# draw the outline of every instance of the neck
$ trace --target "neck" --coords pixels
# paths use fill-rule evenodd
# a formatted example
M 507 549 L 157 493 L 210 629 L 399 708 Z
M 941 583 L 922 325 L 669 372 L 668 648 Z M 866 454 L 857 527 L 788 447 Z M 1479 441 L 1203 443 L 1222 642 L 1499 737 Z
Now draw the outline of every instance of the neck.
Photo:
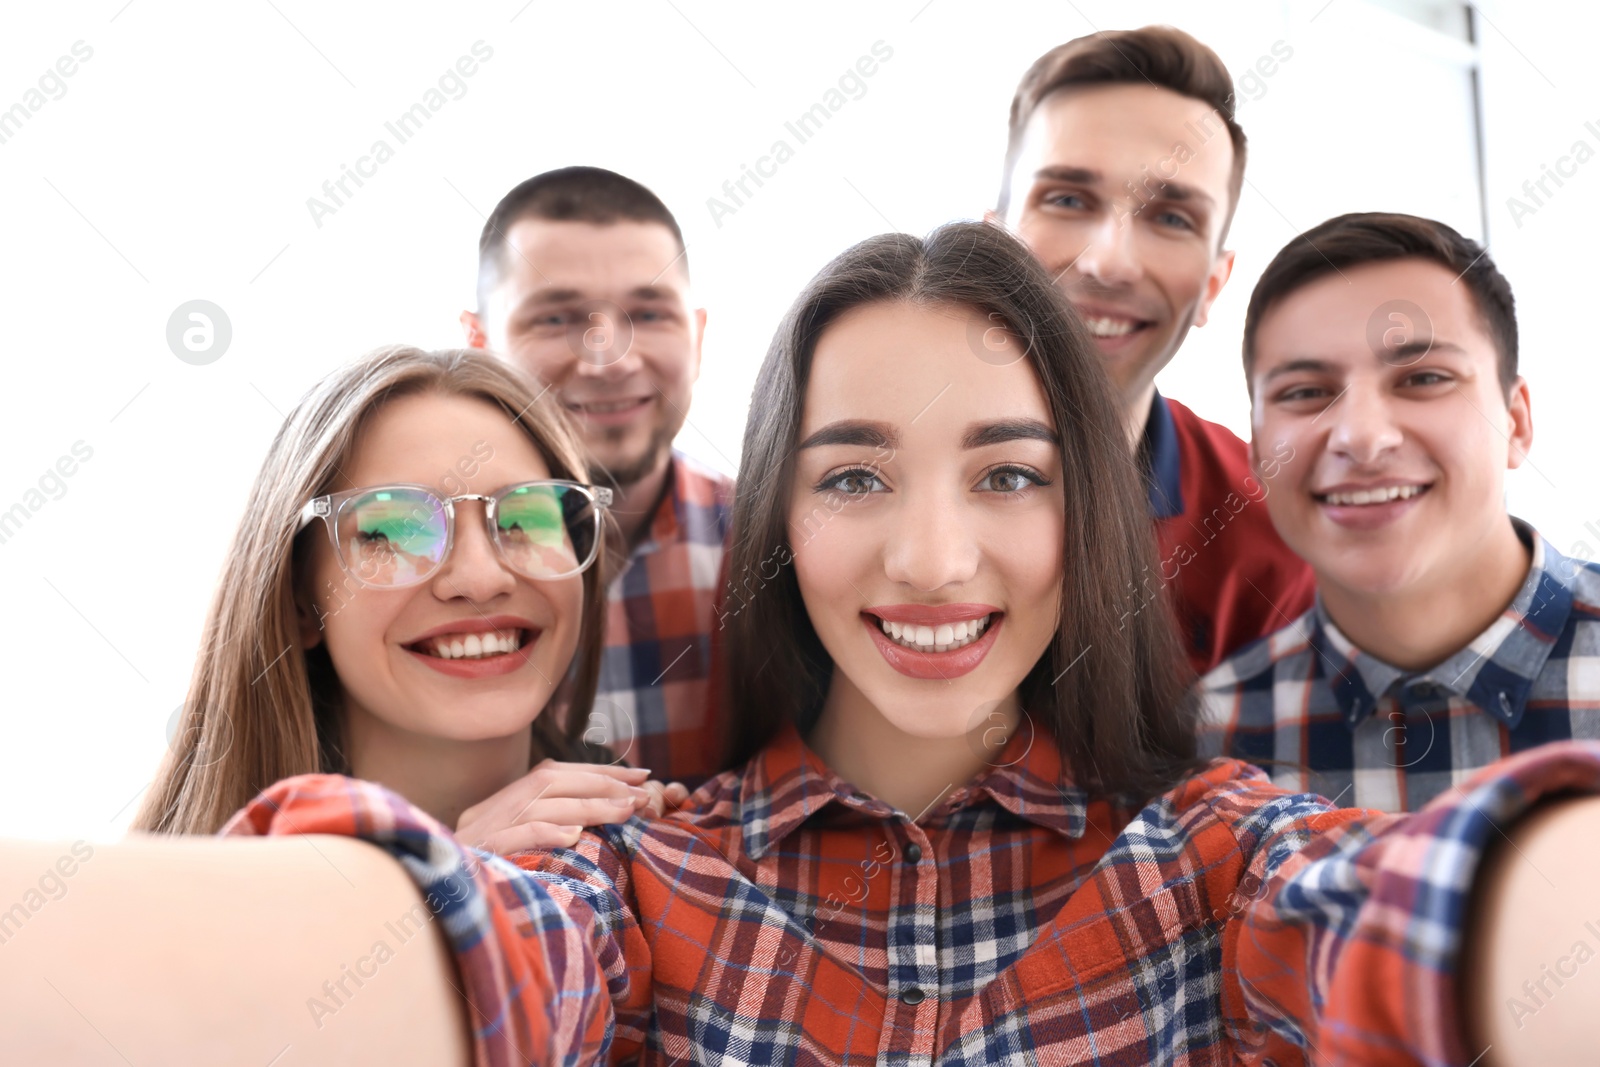
M 643 539 L 668 488 L 668 476 L 671 469 L 671 450 L 663 450 L 660 460 L 650 472 L 628 486 L 615 488 L 613 503 L 609 510 L 618 522 L 627 545 L 630 550 Z
M 858 789 L 917 819 L 954 789 L 968 783 L 997 759 L 1020 719 L 1014 692 L 970 732 L 951 738 L 923 738 L 903 732 L 879 712 L 849 681 L 836 673 L 818 721 L 806 741 L 828 767 Z
M 450 828 L 454 828 L 463 812 L 528 773 L 532 755 L 531 731 L 525 729 L 510 737 L 464 741 L 425 736 L 389 725 L 362 709 L 351 707 L 346 716 L 346 733 L 352 776 L 385 785 Z
M 1156 389 L 1153 380 L 1140 388 L 1136 394 L 1126 398 L 1124 416 L 1130 448 L 1137 452 L 1146 429 Z
M 1447 574 L 1433 575 L 1406 591 L 1373 593 L 1351 590 L 1318 580 L 1324 608 L 1343 634 L 1359 649 L 1402 670 L 1418 671 L 1433 667 L 1465 647 L 1508 607 L 1525 581 L 1531 565 L 1531 555 L 1508 519 L 1503 519 L 1466 559 L 1457 560 Z

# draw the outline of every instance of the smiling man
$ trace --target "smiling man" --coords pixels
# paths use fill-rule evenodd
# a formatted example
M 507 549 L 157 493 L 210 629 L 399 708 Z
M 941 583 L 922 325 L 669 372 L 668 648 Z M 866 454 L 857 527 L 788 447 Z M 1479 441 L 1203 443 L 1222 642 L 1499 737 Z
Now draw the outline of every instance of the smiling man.
M 1267 508 L 1283 539 L 1315 568 L 1319 593 L 1315 607 L 1284 629 L 1233 657 L 1204 679 L 1207 707 L 1202 749 L 1266 765 L 1280 785 L 1324 794 L 1341 804 L 1411 811 L 1503 756 L 1554 740 L 1600 737 L 1600 567 L 1567 558 L 1504 507 L 1505 472 L 1524 463 L 1533 437 L 1529 387 L 1518 374 L 1517 330 L 1510 286 L 1480 247 L 1443 224 L 1403 214 L 1353 214 L 1335 218 L 1294 239 L 1268 266 L 1251 297 L 1244 334 L 1244 363 L 1252 394 L 1253 455 L 1292 454 L 1267 480 Z
M 1161 572 L 1129 592 L 1129 613 L 1154 605 L 1166 585 L 1183 629 L 1192 665 L 1201 673 L 1241 646 L 1285 624 L 1310 605 L 1311 572 L 1275 535 L 1262 502 L 1265 488 L 1252 471 L 1244 442 L 1221 425 L 1205 421 L 1155 390 L 1155 376 L 1176 354 L 1191 327 L 1202 326 L 1232 270 L 1234 253 L 1223 246 L 1243 181 L 1247 141 L 1235 119 L 1232 80 L 1216 53 L 1180 30 L 1158 26 L 1080 37 L 1045 54 L 1026 72 L 1012 101 L 1008 149 L 998 205 L 988 218 L 1003 223 L 1028 244 L 1088 326 L 1122 401 L 1128 437 L 1145 473 L 1158 542 Z
M 673 216 L 656 196 L 634 180 L 601 168 L 572 167 L 539 174 L 517 186 L 494 209 L 481 233 L 477 309 L 460 317 L 470 345 L 489 348 L 531 372 L 553 392 L 576 422 L 596 481 L 615 489 L 613 512 L 628 546 L 627 563 L 611 584 L 606 642 L 591 737 L 665 780 L 695 781 L 713 772 L 717 746 L 706 742 L 715 606 L 734 483 L 671 447 L 686 418 L 699 371 L 706 310 L 694 307 L 682 234 Z

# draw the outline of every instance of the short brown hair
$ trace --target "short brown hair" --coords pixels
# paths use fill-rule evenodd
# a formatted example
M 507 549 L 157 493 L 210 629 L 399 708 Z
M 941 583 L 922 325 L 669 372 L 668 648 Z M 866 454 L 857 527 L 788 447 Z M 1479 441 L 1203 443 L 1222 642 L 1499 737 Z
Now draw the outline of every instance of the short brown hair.
M 1059 90 L 1113 84 L 1150 84 L 1208 104 L 1221 117 L 1233 146 L 1230 200 L 1218 238 L 1219 243 L 1225 237 L 1240 196 L 1246 157 L 1246 136 L 1235 118 L 1235 97 L 1231 75 L 1216 53 L 1184 31 L 1168 26 L 1153 25 L 1133 30 L 1098 32 L 1059 45 L 1037 59 L 1023 76 L 1011 103 L 1008 143 L 996 213 L 1004 215 L 1008 207 L 1011 177 L 1019 156 L 1026 125 L 1043 100 Z
M 1508 282 L 1481 246 L 1441 222 L 1402 213 L 1345 213 L 1293 238 L 1271 261 L 1259 279 L 1250 298 L 1243 331 L 1243 361 L 1247 380 L 1253 371 L 1256 333 L 1265 314 L 1290 294 L 1328 273 L 1364 264 L 1414 258 L 1438 264 L 1457 275 L 1470 292 L 1485 330 L 1497 350 L 1499 380 L 1508 394 L 1518 375 L 1518 344 L 1514 299 Z
M 680 252 L 679 261 L 687 273 L 684 241 L 678 222 L 660 198 L 641 183 L 610 170 L 589 166 L 571 166 L 541 173 L 520 183 L 503 197 L 490 214 L 480 235 L 478 297 L 481 312 L 488 292 L 503 271 L 507 232 L 514 223 L 529 217 L 557 221 L 574 221 L 605 225 L 623 220 L 660 223 L 670 231 Z
M 1066 513 L 1061 608 L 1054 639 L 1019 687 L 1020 703 L 1057 746 L 1074 782 L 1092 793 L 1151 796 L 1165 791 L 1195 769 L 1197 702 L 1176 626 L 1165 604 L 1127 611 L 1129 594 L 1155 570 L 1156 547 L 1146 501 L 1111 387 L 1091 338 L 1028 248 L 1001 228 L 983 223 L 951 223 L 923 238 L 895 233 L 867 239 L 828 263 L 801 293 L 779 326 L 757 377 L 744 437 L 724 592 L 732 598 L 743 581 L 749 600 L 727 616 L 725 706 L 738 709 L 725 725 L 725 767 L 738 765 L 758 752 L 788 722 L 805 731 L 816 722 L 834 667 L 809 618 L 792 565 L 788 503 L 808 381 L 817 342 L 827 327 L 855 307 L 901 301 L 979 310 L 1021 341 L 1059 433 Z

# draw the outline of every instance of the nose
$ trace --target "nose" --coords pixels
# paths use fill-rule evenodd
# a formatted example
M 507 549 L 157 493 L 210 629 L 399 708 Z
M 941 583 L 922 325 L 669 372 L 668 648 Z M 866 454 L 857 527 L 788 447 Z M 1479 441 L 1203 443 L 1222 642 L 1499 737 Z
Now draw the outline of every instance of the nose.
M 891 581 L 907 585 L 921 592 L 931 592 L 969 582 L 975 577 L 981 556 L 980 542 L 973 524 L 973 517 L 953 494 L 907 490 L 893 516 L 884 553 L 885 574 Z
M 1390 404 L 1377 390 L 1354 383 L 1348 385 L 1321 417 L 1332 420 L 1329 436 L 1329 449 L 1359 465 L 1372 465 L 1401 444 L 1404 435 L 1393 415 Z
M 1102 213 L 1091 229 L 1089 242 L 1076 261 L 1075 270 L 1109 287 L 1127 285 L 1137 280 L 1142 272 L 1134 249 L 1135 229 L 1127 213 L 1115 210 Z
M 475 602 L 488 601 L 499 595 L 512 592 L 516 586 L 516 577 L 497 553 L 486 527 L 483 501 L 469 500 L 455 502 L 455 530 L 451 550 L 431 580 L 436 595 L 443 599 L 462 597 Z
M 582 320 L 568 332 L 568 343 L 576 360 L 574 374 L 581 378 L 599 381 L 623 380 L 638 370 L 641 360 L 637 350 L 634 324 L 626 312 L 612 304 L 589 309 Z

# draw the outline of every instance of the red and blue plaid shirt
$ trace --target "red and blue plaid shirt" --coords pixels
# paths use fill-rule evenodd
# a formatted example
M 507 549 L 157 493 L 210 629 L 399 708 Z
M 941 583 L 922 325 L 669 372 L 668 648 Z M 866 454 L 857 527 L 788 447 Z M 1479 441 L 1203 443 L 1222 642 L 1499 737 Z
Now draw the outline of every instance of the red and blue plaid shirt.
M 1511 520 L 1531 554 L 1530 572 L 1509 606 L 1467 646 L 1427 671 L 1403 671 L 1355 647 L 1330 619 L 1320 603 L 1284 629 L 1232 656 L 1202 681 L 1206 719 L 1201 735 L 1202 752 L 1244 760 L 1267 768 L 1276 784 L 1293 791 L 1315 791 L 1340 803 L 1389 811 L 1415 810 L 1501 757 L 1556 740 L 1600 738 L 1600 566 L 1564 556 L 1522 521 Z
M 633 766 L 650 768 L 659 780 L 699 783 L 716 770 L 720 754 L 712 736 L 710 679 L 712 675 L 713 635 L 719 626 L 714 606 L 721 586 L 724 546 L 731 522 L 732 480 L 674 450 L 668 489 L 642 538 L 609 588 L 606 626 L 598 688 L 585 738 L 608 747 Z
M 1511 760 L 1412 817 L 1334 809 L 1317 796 L 1284 794 L 1252 767 L 1224 760 L 1140 808 L 1123 808 L 1066 785 L 1054 747 L 1015 737 L 1002 760 L 914 821 L 838 779 L 790 729 L 744 767 L 713 778 L 674 816 L 590 829 L 574 849 L 490 858 L 461 846 L 443 826 L 382 787 L 337 776 L 300 776 L 273 785 L 228 824 L 232 834 L 331 833 L 361 837 L 392 853 L 412 876 L 456 955 L 480 1067 L 621 1062 L 640 1054 L 649 1065 L 1119 1065 L 1296 1062 L 1469 1064 L 1481 1050 L 1467 1048 L 1456 1009 L 1455 975 L 1469 890 L 1482 850 L 1544 794 L 1600 791 L 1600 744 L 1553 745 Z

